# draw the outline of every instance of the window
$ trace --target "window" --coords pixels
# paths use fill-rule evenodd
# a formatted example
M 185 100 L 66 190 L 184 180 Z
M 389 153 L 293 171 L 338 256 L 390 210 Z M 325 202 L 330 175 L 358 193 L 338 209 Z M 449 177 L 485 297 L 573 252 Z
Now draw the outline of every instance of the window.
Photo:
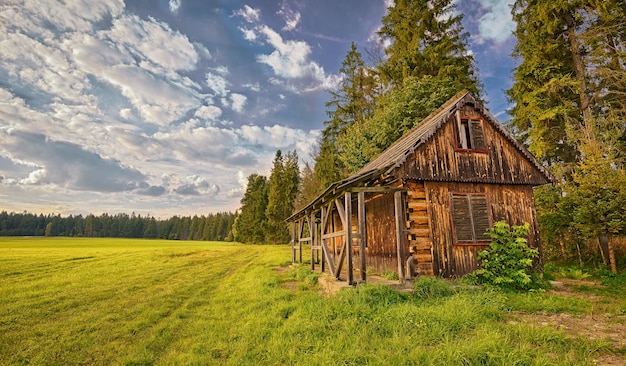
M 457 114 L 457 149 L 474 150 L 478 150 L 482 151 L 486 150 L 486 145 L 483 127 L 483 121 L 479 119 L 462 118 Z
M 460 244 L 467 244 L 486 243 L 490 242 L 490 237 L 484 233 L 491 225 L 487 195 L 479 193 L 451 193 L 453 231 L 455 235 L 455 243 Z

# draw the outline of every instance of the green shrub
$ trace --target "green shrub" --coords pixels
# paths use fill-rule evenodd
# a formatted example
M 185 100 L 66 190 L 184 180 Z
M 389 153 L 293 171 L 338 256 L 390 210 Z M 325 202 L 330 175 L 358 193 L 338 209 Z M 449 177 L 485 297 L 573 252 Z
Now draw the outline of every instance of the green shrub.
M 527 223 L 523 226 L 510 226 L 504 221 L 495 222 L 493 227 L 486 230 L 492 240 L 488 248 L 478 254 L 478 258 L 481 262 L 480 267 L 475 273 L 479 282 L 510 290 L 528 290 L 538 285 L 538 277 L 531 272 L 533 261 L 538 255 L 538 250 L 528 247 L 526 237 L 529 231 L 529 224 Z

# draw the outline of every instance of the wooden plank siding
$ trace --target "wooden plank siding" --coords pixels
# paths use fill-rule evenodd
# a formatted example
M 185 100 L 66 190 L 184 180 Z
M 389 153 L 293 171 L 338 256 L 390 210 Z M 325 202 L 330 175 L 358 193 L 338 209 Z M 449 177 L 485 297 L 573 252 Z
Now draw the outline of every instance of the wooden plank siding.
M 378 194 L 366 201 L 365 205 L 366 209 L 366 227 L 367 237 L 366 260 L 367 268 L 377 273 L 382 273 L 386 271 L 396 271 L 398 267 L 396 243 L 396 233 L 394 207 L 394 193 L 388 193 L 386 194 Z
M 454 116 L 451 116 L 449 121 L 423 145 L 411 154 L 398 169 L 398 177 L 420 180 L 454 181 L 537 185 L 545 184 L 545 178 L 538 169 L 515 148 L 506 137 L 485 121 L 483 125 L 487 147 L 486 152 L 477 152 L 469 150 L 456 150 Z M 485 119 L 470 106 L 465 105 L 462 114 L 475 118 Z
M 528 241 L 531 247 L 539 247 L 539 238 L 534 205 L 532 187 L 521 185 L 504 185 L 446 182 L 425 182 L 425 188 L 429 205 L 431 233 L 431 238 L 433 245 L 433 254 L 434 273 L 446 277 L 461 276 L 471 272 L 476 269 L 478 264 L 477 257 L 478 252 L 485 249 L 486 245 L 471 245 L 455 243 L 452 224 L 450 198 L 451 192 L 485 193 L 488 197 L 490 218 L 492 222 L 503 220 L 512 225 L 522 225 L 527 221 L 531 226 Z

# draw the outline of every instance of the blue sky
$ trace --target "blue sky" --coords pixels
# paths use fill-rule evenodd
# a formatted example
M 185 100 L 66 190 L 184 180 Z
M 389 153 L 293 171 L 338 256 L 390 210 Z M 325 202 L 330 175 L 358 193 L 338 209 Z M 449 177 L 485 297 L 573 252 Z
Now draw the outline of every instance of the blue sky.
M 302 162 L 310 158 L 326 116 L 324 104 L 328 99 L 327 91 L 340 81 L 338 70 L 352 42 L 356 42 L 367 59 L 365 50 L 377 43 L 376 34 L 390 1 L 376 0 L 296 0 L 274 1 L 152 0 L 5 0 L 0 3 L 0 211 L 71 214 L 132 213 L 162 217 L 237 210 L 248 174 L 269 174 L 275 150 L 297 150 Z M 457 0 L 457 10 L 464 15 L 464 28 L 471 34 L 469 46 L 476 59 L 489 110 L 505 123 L 509 106 L 503 91 L 511 86 L 513 27 L 509 9 L 512 0 Z

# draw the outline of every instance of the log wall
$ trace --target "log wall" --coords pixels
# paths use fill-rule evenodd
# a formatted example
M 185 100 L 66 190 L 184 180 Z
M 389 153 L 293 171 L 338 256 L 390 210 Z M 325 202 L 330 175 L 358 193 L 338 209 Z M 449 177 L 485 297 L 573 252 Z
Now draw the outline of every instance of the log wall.
M 408 238 L 408 248 L 406 248 L 405 253 L 409 253 L 409 248 L 414 247 L 416 248 L 418 268 L 418 275 L 434 276 L 433 257 L 433 250 L 432 245 L 428 205 L 426 198 L 426 194 L 423 182 L 418 182 L 410 181 L 406 183 L 407 191 L 406 203 Z

